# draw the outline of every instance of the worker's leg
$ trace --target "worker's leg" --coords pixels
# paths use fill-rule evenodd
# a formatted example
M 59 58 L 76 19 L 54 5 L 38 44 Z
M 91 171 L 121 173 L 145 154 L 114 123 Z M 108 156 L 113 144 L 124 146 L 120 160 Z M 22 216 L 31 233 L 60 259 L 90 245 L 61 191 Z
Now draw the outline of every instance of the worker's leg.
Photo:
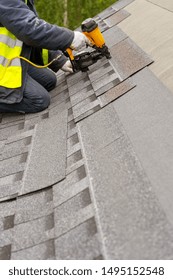
M 24 90 L 22 102 L 13 104 L 8 104 L 0 103 L 0 111 L 1 113 L 10 112 L 16 112 L 33 113 L 41 111 L 45 109 L 49 106 L 50 102 L 50 96 L 48 92 L 49 91 L 53 89 L 56 85 L 56 75 L 48 69 L 33 69 L 33 67 L 29 67 L 29 72 L 28 70 L 29 75 L 27 76 L 26 85 Z
M 28 70 L 28 74 L 35 80 L 44 87 L 48 91 L 50 91 L 55 88 L 57 80 L 56 76 L 54 72 L 47 68 L 40 69 L 32 66 L 33 65 L 29 65 Z
M 0 103 L 0 112 L 3 113 L 16 112 L 29 113 L 33 113 L 41 111 L 45 109 L 49 106 L 50 102 L 50 96 L 47 90 L 41 85 L 36 81 L 33 79 L 28 75 L 27 78 L 26 85 L 24 90 L 23 97 L 22 101 L 20 103 L 8 104 Z

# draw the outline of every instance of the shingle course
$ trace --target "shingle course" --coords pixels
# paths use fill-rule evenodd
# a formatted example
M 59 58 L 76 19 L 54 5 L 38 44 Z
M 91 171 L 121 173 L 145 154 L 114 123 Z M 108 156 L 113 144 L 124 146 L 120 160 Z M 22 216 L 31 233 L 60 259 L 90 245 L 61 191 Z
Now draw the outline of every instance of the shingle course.
M 123 259 L 171 259 L 173 255 L 173 245 L 170 209 L 166 208 L 157 197 L 158 191 L 153 191 L 153 186 L 132 145 L 129 132 L 131 128 L 136 129 L 136 123 L 135 119 L 129 126 L 130 119 L 147 107 L 141 108 L 141 95 L 144 101 L 150 94 L 148 111 L 152 111 L 153 101 L 158 110 L 158 115 L 162 114 L 161 108 L 166 105 L 154 102 L 153 80 L 159 95 L 166 92 L 165 97 L 169 99 L 167 91 L 156 80 L 148 79 L 147 67 L 153 60 L 133 42 L 116 24 L 130 15 L 123 8 L 135 0 L 121 0 L 95 17 L 104 36 L 112 55 L 110 60 L 103 58 L 93 65 L 89 67 L 89 71 L 84 73 L 80 72 L 67 76 L 60 71 L 57 75 L 58 80 L 57 87 L 50 93 L 52 97 L 50 107 L 44 111 L 37 114 L 15 115 L 0 114 L 0 259 Z M 145 82 L 149 83 L 148 95 L 143 93 Z M 145 123 L 142 124 L 141 131 L 145 129 Z M 124 115 L 129 118 L 127 123 Z M 119 119 L 116 109 L 121 116 Z

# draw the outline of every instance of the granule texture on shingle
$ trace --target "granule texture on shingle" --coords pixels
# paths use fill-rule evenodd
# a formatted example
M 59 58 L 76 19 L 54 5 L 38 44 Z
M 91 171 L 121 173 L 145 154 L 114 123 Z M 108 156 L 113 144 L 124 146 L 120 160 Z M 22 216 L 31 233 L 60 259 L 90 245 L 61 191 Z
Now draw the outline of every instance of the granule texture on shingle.
M 108 259 L 172 259 L 173 255 L 173 232 L 171 224 L 168 221 L 164 211 L 160 204 L 144 170 L 139 161 L 119 119 L 115 111 L 112 118 L 106 114 L 107 109 L 113 111 L 113 105 L 111 104 L 90 117 L 80 122 L 79 126 L 81 137 L 83 144 L 83 152 L 86 157 L 88 173 L 92 181 L 92 195 L 97 203 L 95 205 L 102 236 L 104 241 L 104 248 Z M 119 136 L 113 138 L 112 127 L 115 126 L 115 117 L 116 119 L 116 125 L 119 125 Z M 100 117 L 104 114 L 104 119 Z
M 110 48 L 111 53 L 112 57 L 111 61 L 122 79 L 125 79 L 138 71 L 142 69 L 153 62 L 153 60 L 139 47 L 130 39 L 128 38 Z
M 65 177 L 66 163 L 66 152 L 67 130 L 67 109 L 59 114 L 42 122 L 37 125 L 34 139 L 33 140 L 31 153 L 28 162 L 24 179 L 24 184 L 23 188 L 21 192 L 23 194 L 38 190 L 39 189 L 45 188 L 54 184 L 61 180 Z
M 130 16 L 130 13 L 125 10 L 121 10 L 117 12 L 108 18 L 104 20 L 109 27 L 111 27 L 119 23 L 125 19 L 129 16 Z

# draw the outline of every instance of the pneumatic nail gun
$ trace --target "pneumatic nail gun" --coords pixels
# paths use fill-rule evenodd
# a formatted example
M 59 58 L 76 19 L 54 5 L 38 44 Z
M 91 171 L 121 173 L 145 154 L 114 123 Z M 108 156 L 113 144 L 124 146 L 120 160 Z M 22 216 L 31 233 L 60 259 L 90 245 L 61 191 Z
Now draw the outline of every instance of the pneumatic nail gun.
M 90 18 L 82 22 L 81 28 L 83 33 L 86 35 L 93 45 L 92 47 L 94 50 L 90 52 L 83 52 L 73 55 L 73 50 L 69 48 L 66 51 L 71 61 L 73 67 L 73 71 L 76 72 L 80 71 L 84 72 L 88 70 L 88 67 L 92 65 L 102 58 L 105 57 L 108 59 L 112 57 L 111 56 L 108 48 L 105 43 L 105 40 L 97 24 L 94 19 Z

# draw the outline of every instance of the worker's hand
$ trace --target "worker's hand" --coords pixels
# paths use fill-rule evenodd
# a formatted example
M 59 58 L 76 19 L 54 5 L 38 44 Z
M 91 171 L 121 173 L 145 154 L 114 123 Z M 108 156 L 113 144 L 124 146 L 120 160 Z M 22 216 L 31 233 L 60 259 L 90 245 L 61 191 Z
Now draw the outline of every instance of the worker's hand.
M 73 73 L 73 68 L 70 60 L 68 59 L 62 67 L 61 70 L 65 72 Z
M 92 44 L 90 40 L 82 33 L 78 31 L 74 31 L 74 38 L 70 47 L 72 49 L 77 51 L 83 47 L 87 45 L 92 46 Z

